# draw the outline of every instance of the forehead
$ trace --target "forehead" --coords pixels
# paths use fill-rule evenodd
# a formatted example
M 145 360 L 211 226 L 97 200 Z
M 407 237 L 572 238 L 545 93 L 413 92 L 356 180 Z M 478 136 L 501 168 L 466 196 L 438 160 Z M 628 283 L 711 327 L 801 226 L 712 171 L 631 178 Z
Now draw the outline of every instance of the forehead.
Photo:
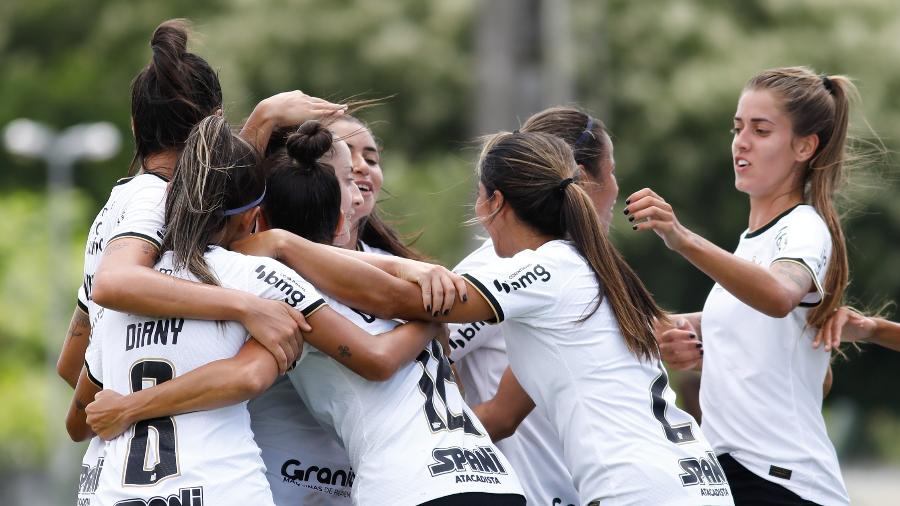
M 342 139 L 355 146 L 377 148 L 371 132 L 367 128 L 356 122 L 348 120 L 337 120 L 329 127 L 337 137 Z
M 340 172 L 348 168 L 351 163 L 351 154 L 346 142 L 342 140 L 338 140 L 334 142 L 333 147 L 325 157 L 334 165 L 335 170 Z
M 752 121 L 758 119 L 767 119 L 770 121 L 777 122 L 785 118 L 779 101 L 773 93 L 767 90 L 754 90 L 750 89 L 743 92 L 738 102 L 735 116 L 743 121 Z

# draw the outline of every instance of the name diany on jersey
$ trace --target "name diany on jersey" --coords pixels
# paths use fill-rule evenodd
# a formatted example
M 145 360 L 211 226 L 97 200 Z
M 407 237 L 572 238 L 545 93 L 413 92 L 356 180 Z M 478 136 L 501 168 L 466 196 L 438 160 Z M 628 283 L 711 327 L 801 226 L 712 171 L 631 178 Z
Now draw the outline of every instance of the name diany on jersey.
M 494 280 L 494 286 L 497 292 L 503 292 L 507 293 L 528 287 L 539 280 L 545 283 L 551 279 L 551 273 L 544 267 L 540 264 L 528 264 L 509 275 L 506 280 Z
M 431 476 L 437 476 L 448 473 L 476 473 L 482 475 L 507 475 L 506 471 L 491 447 L 478 447 L 473 450 L 457 447 L 435 448 L 432 453 L 435 463 L 428 465 Z M 494 476 L 481 476 L 469 474 L 461 474 L 455 477 L 457 483 L 476 481 L 479 482 L 499 484 L 499 479 Z
M 267 270 L 265 265 L 261 264 L 254 270 L 257 274 L 257 279 L 262 280 L 267 284 L 279 290 L 285 295 L 284 302 L 295 308 L 306 298 L 306 295 L 293 283 L 287 278 L 281 276 L 274 270 Z
M 147 320 L 141 322 L 129 324 L 126 328 L 126 332 L 125 347 L 126 351 L 154 344 L 168 345 L 169 344 L 176 345 L 179 335 L 183 328 L 185 319 L 181 318 L 169 318 L 165 319 Z

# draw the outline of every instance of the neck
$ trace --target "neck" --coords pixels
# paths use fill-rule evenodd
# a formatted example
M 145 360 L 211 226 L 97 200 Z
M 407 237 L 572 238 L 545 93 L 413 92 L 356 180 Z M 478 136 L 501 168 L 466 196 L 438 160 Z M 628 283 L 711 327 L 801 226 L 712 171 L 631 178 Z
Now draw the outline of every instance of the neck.
M 174 167 L 177 161 L 178 153 L 176 150 L 167 150 L 150 154 L 143 160 L 142 167 L 143 172 L 151 172 L 164 177 L 167 179 L 171 179 L 174 171 Z
M 773 219 L 796 205 L 803 203 L 803 197 L 800 190 L 762 197 L 750 197 L 750 213 L 748 226 L 748 230 L 752 231 L 756 230 L 770 222 Z
M 556 238 L 542 234 L 527 226 L 517 221 L 514 223 L 509 223 L 504 226 L 502 236 L 498 238 L 501 247 L 498 250 L 502 257 L 510 257 L 524 250 L 535 250 L 544 244 Z M 498 244 L 497 240 L 494 244 Z
M 351 226 L 349 234 L 349 238 L 345 247 L 347 249 L 356 249 L 359 242 L 359 229 L 362 219 L 360 219 Z

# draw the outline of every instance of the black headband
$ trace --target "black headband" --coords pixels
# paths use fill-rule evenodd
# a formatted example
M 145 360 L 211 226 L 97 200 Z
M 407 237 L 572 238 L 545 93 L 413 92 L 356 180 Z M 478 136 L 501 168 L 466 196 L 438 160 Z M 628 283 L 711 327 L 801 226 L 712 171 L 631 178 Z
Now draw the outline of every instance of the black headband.
M 823 85 L 828 92 L 833 95 L 834 93 L 834 85 L 832 81 L 827 75 L 821 73 L 820 77 Z

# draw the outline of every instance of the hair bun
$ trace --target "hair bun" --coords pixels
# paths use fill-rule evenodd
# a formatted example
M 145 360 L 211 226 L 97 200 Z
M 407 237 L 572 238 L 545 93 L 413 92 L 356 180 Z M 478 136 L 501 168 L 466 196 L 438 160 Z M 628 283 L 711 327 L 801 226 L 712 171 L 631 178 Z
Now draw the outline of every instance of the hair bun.
M 324 155 L 332 148 L 333 142 L 333 136 L 330 130 L 326 128 L 323 124 L 317 121 L 311 120 L 302 124 L 296 132 L 288 136 L 285 146 L 289 156 L 304 165 L 313 163 Z
M 158 62 L 161 57 L 169 61 L 175 61 L 180 60 L 187 51 L 188 27 L 188 22 L 183 19 L 173 19 L 164 22 L 157 27 L 152 36 L 150 45 L 153 51 L 154 64 Z

